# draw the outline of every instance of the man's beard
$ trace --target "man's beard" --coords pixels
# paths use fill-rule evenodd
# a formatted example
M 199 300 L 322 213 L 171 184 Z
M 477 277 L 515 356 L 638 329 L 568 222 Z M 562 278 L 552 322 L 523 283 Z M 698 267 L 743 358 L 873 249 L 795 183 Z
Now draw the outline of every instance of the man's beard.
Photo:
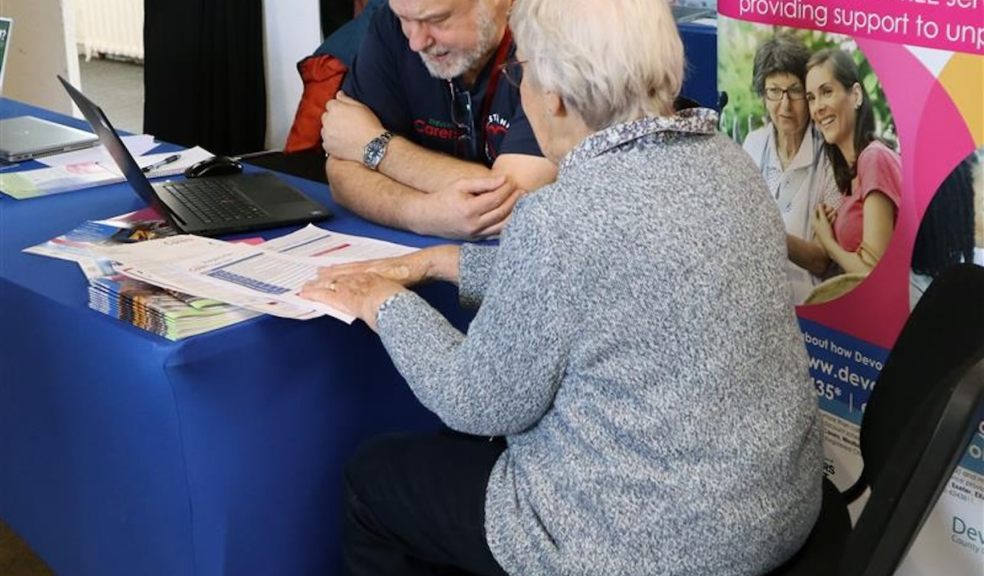
M 437 78 L 448 80 L 461 75 L 482 63 L 483 57 L 494 47 L 496 28 L 491 10 L 484 2 L 479 5 L 476 21 L 476 27 L 479 35 L 475 48 L 464 52 L 455 52 L 439 45 L 434 45 L 425 50 L 420 52 L 420 57 L 431 75 Z M 432 56 L 445 53 L 447 51 L 447 55 L 443 61 L 435 61 Z

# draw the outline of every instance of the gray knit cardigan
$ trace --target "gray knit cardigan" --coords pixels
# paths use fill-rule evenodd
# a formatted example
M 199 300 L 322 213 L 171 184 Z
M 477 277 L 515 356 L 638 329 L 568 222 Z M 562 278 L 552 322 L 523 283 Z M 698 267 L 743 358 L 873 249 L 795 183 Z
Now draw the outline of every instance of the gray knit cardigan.
M 481 303 L 466 336 L 460 333 L 422 299 L 409 291 L 390 298 L 380 309 L 378 323 L 383 343 L 419 400 L 453 429 L 480 435 L 505 435 L 508 446 L 492 470 L 486 493 L 486 535 L 495 558 L 511 575 L 749 575 L 763 573 L 792 554 L 807 536 L 819 509 L 821 481 L 821 427 L 784 268 L 786 253 L 783 224 L 758 170 L 742 149 L 715 131 L 716 115 L 696 109 L 671 118 L 650 118 L 616 126 L 590 136 L 563 159 L 556 182 L 530 194 L 519 202 L 498 247 L 463 246 L 460 265 L 462 302 Z

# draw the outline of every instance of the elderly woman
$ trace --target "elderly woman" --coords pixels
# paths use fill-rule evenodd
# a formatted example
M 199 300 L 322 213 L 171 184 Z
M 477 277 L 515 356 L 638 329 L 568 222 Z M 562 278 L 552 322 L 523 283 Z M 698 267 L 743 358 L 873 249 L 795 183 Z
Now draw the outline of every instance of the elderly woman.
M 887 248 L 893 232 L 901 196 L 901 163 L 899 154 L 874 137 L 875 124 L 871 100 L 861 83 L 859 71 L 851 55 L 839 49 L 826 49 L 814 54 L 808 62 L 806 79 L 807 99 L 813 121 L 823 135 L 825 151 L 832 164 L 836 181 L 843 198 L 835 213 L 828 205 L 818 206 L 813 215 L 813 224 L 818 241 L 829 257 L 847 273 L 866 274 L 873 269 Z
M 778 565 L 799 549 L 819 512 L 821 479 L 820 421 L 784 270 L 786 252 L 782 222 L 754 164 L 740 148 L 715 130 L 717 117 L 706 108 L 673 113 L 683 74 L 683 48 L 667 3 L 644 0 L 518 0 L 510 16 L 518 57 L 506 68 L 507 80 L 522 76 L 520 94 L 535 135 L 547 157 L 558 165 L 557 181 L 522 198 L 496 247 L 471 245 L 428 248 L 402 258 L 324 269 L 302 294 L 356 315 L 375 330 L 417 398 L 457 433 L 382 438 L 362 448 L 347 468 L 347 564 L 352 574 L 422 574 L 447 565 L 473 573 L 527 575 L 760 574 Z M 462 301 L 481 304 L 465 336 L 405 286 L 429 280 L 458 282 Z
M 801 41 L 784 33 L 767 40 L 756 51 L 753 67 L 753 87 L 763 100 L 770 122 L 746 136 L 743 146 L 759 167 L 781 211 L 786 229 L 789 258 L 787 273 L 793 289 L 794 302 L 801 303 L 820 280 L 829 263 L 827 253 L 813 241 L 812 217 L 821 201 L 835 208 L 839 203 L 840 197 L 829 162 L 823 152 L 823 139 L 810 122 L 805 93 L 806 66 L 811 54 Z

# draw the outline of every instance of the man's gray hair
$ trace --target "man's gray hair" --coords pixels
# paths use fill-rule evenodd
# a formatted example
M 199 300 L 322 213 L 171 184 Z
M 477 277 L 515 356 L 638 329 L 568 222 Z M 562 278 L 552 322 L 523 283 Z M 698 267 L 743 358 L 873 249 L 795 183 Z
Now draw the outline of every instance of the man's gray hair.
M 539 88 L 558 94 L 568 107 L 572 108 L 592 130 L 600 130 L 615 124 L 648 116 L 665 116 L 673 113 L 673 103 L 680 91 L 684 72 L 683 46 L 667 0 L 515 0 L 509 22 L 516 41 L 527 61 L 523 74 Z

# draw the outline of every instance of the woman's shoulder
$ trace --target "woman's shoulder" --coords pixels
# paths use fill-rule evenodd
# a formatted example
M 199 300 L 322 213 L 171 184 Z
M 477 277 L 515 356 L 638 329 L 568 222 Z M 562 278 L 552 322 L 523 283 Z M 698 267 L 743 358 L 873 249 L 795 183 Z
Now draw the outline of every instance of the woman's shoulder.
M 769 136 L 771 132 L 771 124 L 766 125 L 749 132 L 742 145 L 743 149 L 754 156 L 757 153 L 761 153 L 769 141 Z
M 879 191 L 890 199 L 897 207 L 901 201 L 902 173 L 900 155 L 883 142 L 877 140 L 872 142 L 862 150 L 858 157 L 857 166 L 858 188 L 863 199 L 872 191 Z
M 737 142 L 720 132 L 700 141 L 701 145 L 706 145 L 706 148 L 698 148 L 698 151 L 704 154 L 703 159 L 709 165 L 717 164 L 720 169 L 738 176 L 743 174 L 760 179 L 761 173 L 755 156 L 749 153 L 749 149 L 743 145 L 739 146 Z M 756 143 L 761 151 L 763 146 L 770 145 L 771 139 L 768 138 L 768 133 L 772 129 L 767 125 L 761 130 L 766 130 L 766 134 Z M 752 136 L 751 132 L 745 141 L 746 145 Z M 720 162 L 712 162 L 717 159 Z
M 555 219 L 573 202 L 571 186 L 557 182 L 553 182 L 525 194 L 517 203 L 510 218 L 510 226 L 536 229 L 549 230 L 551 220 Z
M 879 164 L 885 163 L 901 166 L 901 160 L 900 156 L 897 152 L 882 141 L 876 139 L 870 143 L 863 149 L 858 157 L 858 163 L 860 167 L 863 164 Z

